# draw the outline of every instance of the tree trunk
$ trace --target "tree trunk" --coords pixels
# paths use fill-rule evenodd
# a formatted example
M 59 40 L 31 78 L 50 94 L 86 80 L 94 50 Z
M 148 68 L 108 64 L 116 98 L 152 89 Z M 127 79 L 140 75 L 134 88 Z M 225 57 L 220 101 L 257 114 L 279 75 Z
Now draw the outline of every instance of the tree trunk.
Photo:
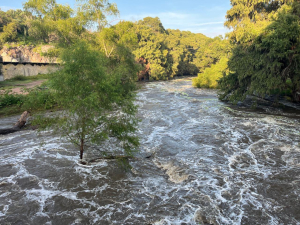
M 30 115 L 31 114 L 27 111 L 24 111 L 17 123 L 11 128 L 5 129 L 0 129 L 0 135 L 4 135 L 12 133 L 19 131 L 25 126 L 27 119 Z
M 84 140 L 82 137 L 81 141 L 80 150 L 80 158 L 82 161 L 83 157 L 84 145 Z
M 293 90 L 293 94 L 292 92 L 293 96 L 293 101 L 296 102 L 300 102 L 300 91 L 296 90 Z

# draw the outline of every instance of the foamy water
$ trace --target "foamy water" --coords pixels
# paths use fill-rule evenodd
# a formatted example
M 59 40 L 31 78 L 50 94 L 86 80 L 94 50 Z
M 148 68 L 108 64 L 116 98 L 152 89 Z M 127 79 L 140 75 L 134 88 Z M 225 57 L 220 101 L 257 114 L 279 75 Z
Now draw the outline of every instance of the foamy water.
M 213 224 L 300 224 L 300 131 L 298 114 L 291 112 L 280 112 L 273 115 L 274 109 L 266 107 L 262 110 L 247 110 L 229 106 L 218 101 L 215 91 L 195 89 L 191 87 L 191 80 L 185 79 L 166 82 L 148 83 L 138 93 L 139 116 L 141 120 L 138 133 L 141 139 L 141 153 L 137 155 L 138 159 L 130 162 L 133 168 L 131 172 L 125 172 L 113 161 L 104 161 L 85 166 L 78 164 L 78 149 L 48 132 L 23 131 L 0 137 L 0 224 L 107 224 L 155 224 L 160 225 L 171 224 L 198 224 L 202 222 Z M 16 121 L 16 117 L 1 120 L 0 127 L 8 127 Z M 108 150 L 115 148 L 114 139 L 98 147 Z M 92 158 L 98 152 L 95 150 L 87 152 L 86 157 Z M 144 156 L 152 154 L 149 159 Z

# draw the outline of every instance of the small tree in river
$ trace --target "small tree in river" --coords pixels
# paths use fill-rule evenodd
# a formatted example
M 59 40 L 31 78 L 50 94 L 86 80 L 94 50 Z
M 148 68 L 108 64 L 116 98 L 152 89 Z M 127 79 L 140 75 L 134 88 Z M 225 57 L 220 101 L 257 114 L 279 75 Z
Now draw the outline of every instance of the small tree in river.
M 53 127 L 73 143 L 80 147 L 80 159 L 82 159 L 84 151 L 88 143 L 98 144 L 112 136 L 120 140 L 126 156 L 131 156 L 139 144 L 138 139 L 133 134 L 136 129 L 137 121 L 135 115 L 136 111 L 136 107 L 133 102 L 135 97 L 135 74 L 123 73 L 122 64 L 112 63 L 100 52 L 93 49 L 85 42 L 78 42 L 69 48 L 64 50 L 61 55 L 62 63 L 62 68 L 50 81 L 50 86 L 54 91 L 56 100 L 60 106 L 64 109 L 58 118 L 48 119 L 48 125 Z

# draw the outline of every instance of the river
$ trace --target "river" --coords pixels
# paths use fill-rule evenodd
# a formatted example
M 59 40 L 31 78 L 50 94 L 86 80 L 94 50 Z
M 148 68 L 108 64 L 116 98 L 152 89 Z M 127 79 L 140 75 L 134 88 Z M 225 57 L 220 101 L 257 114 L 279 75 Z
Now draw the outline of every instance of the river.
M 164 82 L 146 83 L 139 91 L 136 103 L 140 106 L 138 116 L 141 120 L 138 131 L 141 142 L 140 152 L 135 160 L 131 161 L 132 171 L 126 172 L 120 169 L 114 161 L 104 161 L 85 166 L 78 164 L 79 154 L 77 148 L 49 132 L 39 132 L 27 130 L 0 137 L 0 224 L 34 224 L 38 225 L 97 224 L 135 224 L 171 225 L 198 224 L 256 224 L 261 225 L 300 224 L 300 115 L 292 110 L 284 110 L 266 106 L 255 110 L 242 107 L 234 107 L 218 101 L 216 91 L 191 88 L 191 78 L 186 78 Z M 0 128 L 9 127 L 16 121 L 17 117 L 1 119 Z M 114 147 L 113 141 L 108 141 L 101 148 L 109 149 Z M 96 153 L 90 150 L 85 157 L 91 157 Z

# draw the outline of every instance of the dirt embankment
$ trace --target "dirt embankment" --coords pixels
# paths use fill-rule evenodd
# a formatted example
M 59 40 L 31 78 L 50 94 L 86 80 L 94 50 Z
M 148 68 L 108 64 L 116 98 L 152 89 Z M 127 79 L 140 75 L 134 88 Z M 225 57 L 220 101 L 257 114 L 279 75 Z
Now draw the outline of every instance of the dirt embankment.
M 28 92 L 24 90 L 26 89 L 29 89 L 39 86 L 44 82 L 46 81 L 44 78 L 43 80 L 39 80 L 27 83 L 21 83 L 16 85 L 10 89 L 12 94 L 27 94 Z M 0 94 L 6 93 L 5 92 L 5 90 L 0 90 Z

